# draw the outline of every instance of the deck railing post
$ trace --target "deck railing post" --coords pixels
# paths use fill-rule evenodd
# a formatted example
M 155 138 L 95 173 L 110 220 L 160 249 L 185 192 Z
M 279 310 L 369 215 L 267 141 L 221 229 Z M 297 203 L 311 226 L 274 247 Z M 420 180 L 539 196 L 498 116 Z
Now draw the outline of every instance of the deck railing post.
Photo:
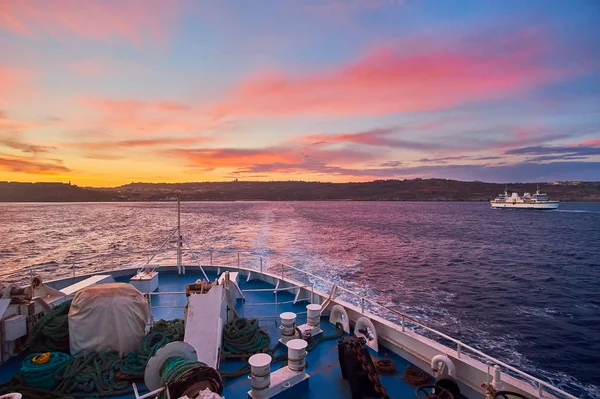
M 361 313 L 364 313 L 365 299 L 364 297 L 361 297 Z
M 401 331 L 404 332 L 405 330 L 405 319 L 406 318 L 402 317 L 402 320 L 401 325 L 402 327 Z
M 213 266 L 213 252 L 211 248 L 210 253 L 210 266 Z
M 240 254 L 238 251 L 237 256 L 237 264 L 239 270 L 240 267 Z
M 263 270 L 263 260 L 261 256 L 260 258 L 260 271 L 262 274 Z
M 282 281 L 284 277 L 284 266 L 285 265 L 281 264 L 281 277 Z
M 311 304 L 314 304 L 314 294 L 315 282 L 313 281 L 311 289 Z
M 543 385 L 540 381 L 538 384 L 539 386 L 538 391 L 538 395 L 539 397 L 543 397 L 544 390 L 543 389 Z
M 276 289 L 275 292 L 275 312 L 274 317 L 275 315 L 275 320 L 277 320 L 278 312 L 278 293 Z
M 72 267 L 72 278 L 76 277 L 75 276 L 75 263 L 73 260 Z
M 461 358 L 461 344 L 459 343 L 457 343 L 457 358 Z

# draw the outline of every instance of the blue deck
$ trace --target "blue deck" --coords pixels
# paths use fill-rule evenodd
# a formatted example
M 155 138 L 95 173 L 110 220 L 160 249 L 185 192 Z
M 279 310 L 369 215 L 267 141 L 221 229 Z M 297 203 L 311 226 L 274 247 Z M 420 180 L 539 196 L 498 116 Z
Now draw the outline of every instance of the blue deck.
M 307 372 L 310 376 L 310 390 L 302 395 L 293 395 L 294 398 L 310 399 L 319 398 L 337 399 L 351 397 L 349 385 L 342 377 L 338 361 L 337 340 L 322 341 L 307 357 Z M 258 317 L 262 328 L 268 331 L 272 347 L 277 343 L 280 333 L 276 316 L 285 311 L 304 312 L 308 303 L 304 302 L 273 305 L 247 306 L 242 307 L 242 301 L 238 300 L 236 310 L 239 315 L 247 318 Z M 389 358 L 395 363 L 397 370 L 396 374 L 379 377 L 391 398 L 414 398 L 414 389 L 402 380 L 404 370 L 409 362 L 384 348 L 380 348 L 380 353 L 370 352 L 376 358 Z M 155 320 L 163 319 L 168 320 L 183 318 L 183 307 L 186 303 L 186 295 L 153 295 L 152 306 L 181 306 L 181 308 L 153 308 L 152 313 Z M 196 272 L 189 272 L 182 277 L 174 273 L 160 273 L 159 278 L 159 292 L 184 292 L 186 284 L 194 283 L 201 276 Z M 227 398 L 245 398 L 250 387 L 250 380 L 245 376 L 225 381 L 225 388 L 223 395 Z M 0 383 L 7 381 L 17 372 L 21 358 L 15 358 L 0 367 Z M 274 302 L 274 294 L 270 292 L 245 292 L 246 304 Z M 245 276 L 240 276 L 240 286 L 241 290 L 274 288 L 274 286 L 261 280 L 253 280 L 246 282 Z M 237 360 L 227 360 L 220 365 L 222 371 L 234 371 L 245 363 Z M 324 318 L 320 322 L 326 336 L 335 334 L 335 327 Z M 278 292 L 278 302 L 292 302 L 295 295 L 286 292 Z M 306 323 L 306 314 L 298 314 L 297 324 Z M 274 371 L 281 367 L 281 363 L 273 363 L 270 371 Z M 281 346 L 275 355 L 285 353 L 286 348 Z M 129 277 L 120 277 L 117 281 L 128 282 Z M 218 276 L 214 273 L 207 275 L 212 281 Z M 268 316 L 272 318 L 260 319 L 261 316 Z

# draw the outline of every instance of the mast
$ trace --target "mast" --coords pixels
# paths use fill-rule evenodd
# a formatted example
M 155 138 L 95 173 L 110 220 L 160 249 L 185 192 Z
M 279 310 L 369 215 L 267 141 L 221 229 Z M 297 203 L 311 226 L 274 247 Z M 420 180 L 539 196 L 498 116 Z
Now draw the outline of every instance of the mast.
M 177 266 L 179 273 L 181 273 L 182 261 L 182 251 L 181 253 L 182 245 L 182 239 L 180 221 L 180 197 L 178 193 L 177 195 Z

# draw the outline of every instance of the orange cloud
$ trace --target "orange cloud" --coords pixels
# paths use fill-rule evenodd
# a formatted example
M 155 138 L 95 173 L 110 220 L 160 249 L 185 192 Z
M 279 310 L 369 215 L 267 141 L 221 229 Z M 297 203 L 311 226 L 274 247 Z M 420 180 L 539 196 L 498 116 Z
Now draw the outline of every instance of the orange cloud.
M 56 147 L 52 146 L 39 145 L 35 144 L 27 143 L 12 139 L 4 139 L 0 138 L 0 144 L 13 149 L 19 150 L 25 153 L 38 154 L 45 154 L 56 150 Z
M 184 104 L 166 101 L 158 102 L 148 102 L 133 100 L 118 100 L 104 99 L 91 98 L 83 100 L 83 103 L 97 110 L 113 114 L 136 113 L 150 111 L 183 111 L 191 109 L 190 107 Z
M 32 122 L 14 120 L 3 117 L 2 112 L 0 112 L 0 135 L 5 136 L 13 135 L 18 135 L 37 126 L 39 124 Z
M 384 47 L 373 49 L 354 62 L 337 68 L 308 75 L 293 75 L 278 73 L 269 73 L 250 77 L 234 88 L 225 101 L 210 107 L 212 114 L 217 118 L 229 116 L 276 116 L 302 114 L 343 116 L 354 115 L 377 115 L 401 112 L 413 112 L 445 109 L 470 101 L 494 99 L 558 79 L 574 71 L 558 71 L 543 61 L 549 47 L 546 42 L 530 32 L 521 32 L 512 36 L 484 40 L 457 48 L 429 42 Z
M 346 165 L 375 159 L 382 155 L 363 150 L 341 149 L 328 149 L 316 147 L 299 147 L 291 145 L 251 149 L 234 149 L 230 148 L 208 149 L 177 149 L 161 151 L 161 154 L 183 161 L 186 166 L 205 170 L 224 169 L 256 170 L 261 169 L 267 169 L 271 171 L 286 170 L 304 170 L 312 165 L 330 165 L 334 164 Z
M 294 154 L 274 148 L 268 148 L 266 149 L 180 149 L 168 150 L 164 152 L 166 155 L 184 160 L 186 165 L 191 167 L 195 167 L 207 170 L 211 170 L 219 168 L 240 168 L 255 164 L 286 162 L 298 162 L 301 158 Z
M 32 37 L 42 37 L 48 34 L 58 37 L 68 37 L 74 35 L 80 37 L 98 40 L 124 39 L 136 44 L 164 42 L 171 28 L 174 24 L 179 10 L 179 2 L 167 0 L 147 0 L 143 1 L 127 0 L 106 0 L 102 1 L 94 0 L 85 1 L 71 0 L 38 1 L 32 0 L 3 0 L 0 4 L 0 28 L 17 35 Z
M 0 169 L 5 171 L 39 175 L 55 175 L 72 171 L 63 165 L 61 160 L 48 160 L 49 162 L 32 158 L 11 156 L 4 154 L 0 154 Z

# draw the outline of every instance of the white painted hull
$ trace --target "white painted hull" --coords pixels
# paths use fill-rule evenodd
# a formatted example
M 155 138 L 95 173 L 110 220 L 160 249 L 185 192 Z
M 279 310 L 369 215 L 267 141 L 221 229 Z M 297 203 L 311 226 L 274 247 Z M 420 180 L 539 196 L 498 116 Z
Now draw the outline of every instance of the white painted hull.
M 559 202 L 535 203 L 524 203 L 502 202 L 497 202 L 491 201 L 490 203 L 492 208 L 502 208 L 523 209 L 527 209 L 548 210 L 557 209 L 559 205 Z
M 362 297 L 363 307 L 365 302 L 380 310 L 386 310 L 402 319 L 400 325 L 337 297 L 333 287 L 331 292 L 322 291 L 290 278 L 276 272 L 262 271 L 243 267 L 202 265 L 206 272 L 236 272 L 247 276 L 247 280 L 258 279 L 276 286 L 280 290 L 297 286 L 296 294 L 298 298 L 305 298 L 310 302 L 324 306 L 322 316 L 328 315 L 334 305 L 341 305 L 346 311 L 350 322 L 355 326 L 360 317 L 366 317 L 374 324 L 380 344 L 424 370 L 431 370 L 431 360 L 437 355 L 445 354 L 455 366 L 461 391 L 468 398 L 483 398 L 481 383 L 489 380 L 489 366 L 474 357 L 476 356 L 485 358 L 492 364 L 512 369 L 513 375 L 506 373 L 504 369 L 501 374 L 501 380 L 504 385 L 504 389 L 522 394 L 529 398 L 541 398 L 538 387 L 533 386 L 534 382 L 526 382 L 513 376 L 515 372 L 525 378 L 539 384 L 539 380 L 481 352 L 455 339 L 445 335 L 393 310 Z M 576 399 L 576 397 L 544 383 L 543 399 Z M 46 286 L 61 288 L 89 276 L 81 276 L 45 282 Z M 416 327 L 430 332 L 432 337 L 442 337 L 453 342 L 457 349 L 446 346 L 418 332 Z M 105 272 L 117 277 L 134 275 L 138 269 L 132 268 Z M 174 272 L 178 270 L 177 266 L 160 266 L 156 270 L 160 272 Z M 187 265 L 188 273 L 198 273 L 198 265 Z M 324 282 L 327 281 L 306 272 L 310 276 Z M 562 396 L 553 396 L 552 391 L 559 392 Z M 347 290 L 350 295 L 359 295 Z

